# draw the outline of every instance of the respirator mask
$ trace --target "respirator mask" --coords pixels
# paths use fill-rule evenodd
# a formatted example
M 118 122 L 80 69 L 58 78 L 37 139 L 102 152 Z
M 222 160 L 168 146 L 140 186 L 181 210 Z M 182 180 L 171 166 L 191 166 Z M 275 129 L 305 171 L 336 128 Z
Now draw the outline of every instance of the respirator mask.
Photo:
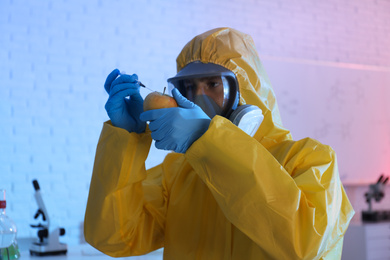
M 250 105 L 238 105 L 239 101 L 239 89 L 235 74 L 231 71 L 219 65 L 211 63 L 203 63 L 199 61 L 195 61 L 185 66 L 182 70 L 178 72 L 176 76 L 168 79 L 168 87 L 171 92 L 173 88 L 177 88 L 182 95 L 200 107 L 211 118 L 217 115 L 227 118 L 250 136 L 254 136 L 260 125 L 263 119 L 262 110 L 256 106 Z

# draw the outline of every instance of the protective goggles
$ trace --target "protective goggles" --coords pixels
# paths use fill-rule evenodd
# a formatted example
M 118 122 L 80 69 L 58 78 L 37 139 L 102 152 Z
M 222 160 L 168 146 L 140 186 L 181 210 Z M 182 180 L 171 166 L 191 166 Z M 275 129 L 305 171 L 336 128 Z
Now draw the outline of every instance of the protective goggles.
M 198 61 L 190 63 L 186 66 L 174 77 L 167 80 L 169 89 L 177 88 L 182 95 L 202 108 L 205 113 L 211 118 L 217 115 L 228 117 L 237 106 L 239 98 L 239 90 L 236 78 L 233 72 L 219 65 L 208 63 L 204 63 Z

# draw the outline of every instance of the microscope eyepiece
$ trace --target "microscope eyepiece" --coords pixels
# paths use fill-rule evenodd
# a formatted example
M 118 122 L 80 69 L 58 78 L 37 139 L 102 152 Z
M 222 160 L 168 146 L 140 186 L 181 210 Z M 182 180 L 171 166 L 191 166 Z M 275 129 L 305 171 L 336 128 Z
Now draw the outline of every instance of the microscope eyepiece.
M 33 184 L 35 191 L 39 191 L 40 189 L 40 188 L 39 184 L 37 180 L 33 180 Z

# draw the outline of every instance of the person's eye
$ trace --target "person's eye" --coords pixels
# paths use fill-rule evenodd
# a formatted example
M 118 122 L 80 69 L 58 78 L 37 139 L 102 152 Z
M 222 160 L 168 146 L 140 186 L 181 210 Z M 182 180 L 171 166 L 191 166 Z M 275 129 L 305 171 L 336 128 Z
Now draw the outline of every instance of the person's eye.
M 194 84 L 191 82 L 185 82 L 184 86 L 187 91 L 189 91 L 193 89 Z
M 220 84 L 220 82 L 214 81 L 209 81 L 208 83 L 208 87 L 211 88 L 217 88 Z

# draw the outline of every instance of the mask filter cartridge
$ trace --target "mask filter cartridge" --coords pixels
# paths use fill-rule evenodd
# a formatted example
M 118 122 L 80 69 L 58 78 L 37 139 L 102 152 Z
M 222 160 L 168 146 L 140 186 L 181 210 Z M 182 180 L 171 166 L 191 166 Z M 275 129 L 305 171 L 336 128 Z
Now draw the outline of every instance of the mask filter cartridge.
M 229 119 L 231 121 L 242 130 L 250 136 L 253 137 L 259 128 L 264 118 L 262 114 L 262 110 L 256 106 L 250 105 L 242 105 L 237 107 L 230 116 Z

